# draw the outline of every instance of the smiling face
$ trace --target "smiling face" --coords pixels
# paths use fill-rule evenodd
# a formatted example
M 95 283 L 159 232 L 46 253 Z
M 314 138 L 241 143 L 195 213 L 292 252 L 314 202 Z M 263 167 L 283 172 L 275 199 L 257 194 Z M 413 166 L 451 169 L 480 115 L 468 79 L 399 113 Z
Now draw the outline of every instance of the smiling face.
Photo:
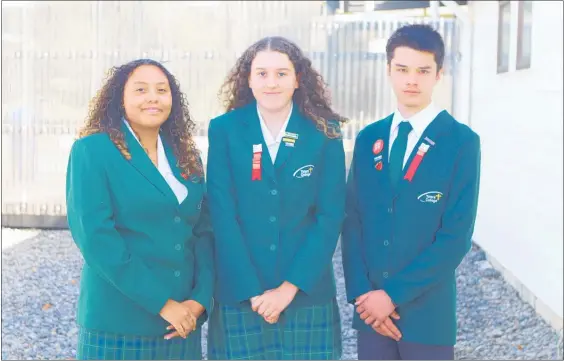
M 125 85 L 123 97 L 123 101 L 126 119 L 134 126 L 142 128 L 159 128 L 168 118 L 171 112 L 172 106 L 172 95 L 168 79 L 161 69 L 152 65 L 141 65 L 132 72 Z
M 396 94 L 398 105 L 416 111 L 423 109 L 431 102 L 433 91 L 435 86 L 442 76 L 442 69 L 438 72 L 434 54 L 430 52 L 420 51 L 404 46 L 395 48 L 393 56 L 388 67 L 388 74 L 395 94 Z
M 249 85 L 256 100 L 261 108 L 271 112 L 275 112 L 280 111 L 289 107 L 294 92 L 298 87 L 298 81 L 294 66 L 287 55 L 283 53 L 275 51 L 265 50 L 257 53 L 251 65 L 251 71 L 249 77 Z

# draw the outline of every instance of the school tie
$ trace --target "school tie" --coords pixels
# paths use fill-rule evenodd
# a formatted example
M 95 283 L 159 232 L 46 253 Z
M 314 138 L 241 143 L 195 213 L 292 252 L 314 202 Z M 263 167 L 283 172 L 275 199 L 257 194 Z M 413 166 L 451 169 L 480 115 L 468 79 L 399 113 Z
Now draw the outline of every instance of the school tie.
M 408 140 L 408 136 L 412 129 L 413 129 L 409 121 L 402 121 L 399 125 L 398 133 L 396 138 L 392 145 L 389 161 L 389 173 L 392 186 L 395 186 L 402 173 L 403 165 L 404 158 L 406 150 Z

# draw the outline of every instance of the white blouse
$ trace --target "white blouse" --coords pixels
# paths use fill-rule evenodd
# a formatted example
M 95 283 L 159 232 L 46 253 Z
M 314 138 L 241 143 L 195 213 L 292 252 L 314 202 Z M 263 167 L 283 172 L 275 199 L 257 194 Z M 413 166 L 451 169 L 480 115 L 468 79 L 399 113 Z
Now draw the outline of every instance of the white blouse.
M 166 155 L 160 134 L 158 135 L 157 152 L 158 170 L 165 180 L 175 195 L 178 200 L 178 203 L 181 204 L 186 198 L 188 194 L 188 191 L 185 185 L 180 182 L 174 175 L 171 168 Z M 142 146 L 139 140 L 133 131 L 129 123 L 124 120 L 129 129 L 141 146 Z
M 270 131 L 266 125 L 264 120 L 261 115 L 257 104 L 257 111 L 260 122 L 262 133 L 271 158 L 272 163 L 274 164 L 283 136 L 284 137 L 288 123 L 292 113 L 293 103 L 292 104 L 287 118 L 276 137 L 273 136 Z

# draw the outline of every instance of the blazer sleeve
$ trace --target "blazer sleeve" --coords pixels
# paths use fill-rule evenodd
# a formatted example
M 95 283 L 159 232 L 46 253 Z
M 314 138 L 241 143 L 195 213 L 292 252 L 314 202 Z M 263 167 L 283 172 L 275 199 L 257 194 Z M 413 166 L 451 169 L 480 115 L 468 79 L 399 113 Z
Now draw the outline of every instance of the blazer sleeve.
M 233 178 L 229 161 L 227 134 L 215 118 L 210 122 L 208 133 L 208 140 L 209 144 L 207 168 L 208 178 L 208 193 L 210 213 L 215 234 L 215 248 L 216 258 L 222 262 L 217 267 L 222 269 L 224 274 L 229 274 L 230 280 L 224 284 L 231 286 L 231 293 L 235 295 L 238 302 L 246 301 L 255 296 L 261 295 L 264 291 L 259 280 L 256 269 L 252 262 L 249 252 L 243 238 L 237 219 L 237 212 Z
M 327 269 L 328 265 L 332 264 L 332 260 L 341 230 L 344 214 L 346 178 L 345 159 L 342 139 L 329 139 L 323 153 L 323 159 L 321 165 L 321 172 L 318 176 L 318 187 L 316 205 L 315 222 L 307 234 L 303 244 L 296 253 L 284 279 L 293 284 L 307 294 L 312 292 L 315 285 L 320 281 Z
M 442 224 L 436 234 L 434 243 L 424 250 L 405 268 L 393 276 L 385 283 L 383 288 L 397 306 L 401 306 L 414 300 L 432 287 L 445 277 L 453 274 L 466 254 L 470 249 L 477 211 L 479 190 L 481 150 L 479 136 L 475 134 L 472 138 L 461 147 L 453 176 L 445 210 L 442 219 Z
M 213 244 L 214 238 L 209 211 L 209 207 L 206 193 L 204 192 L 204 196 L 202 201 L 199 220 L 195 226 L 193 232 L 195 237 L 194 250 L 196 266 L 195 277 L 195 286 L 191 298 L 201 304 L 206 310 L 208 316 L 213 310 L 213 294 L 215 278 L 213 253 L 215 248 Z M 205 190 L 205 182 L 203 185 Z
M 345 281 L 345 286 L 348 303 L 354 303 L 356 298 L 368 292 L 373 290 L 372 284 L 369 280 L 368 269 L 363 256 L 362 239 L 362 223 L 358 206 L 358 198 L 356 182 L 356 176 L 357 148 L 359 144 L 360 134 L 355 142 L 355 147 L 347 181 L 345 217 L 341 239 L 342 258 Z
M 99 148 L 97 143 L 88 143 L 81 139 L 74 143 L 71 150 L 67 169 L 66 190 L 67 217 L 70 231 L 75 242 L 82 254 L 86 264 L 100 274 L 117 289 L 152 314 L 157 315 L 170 297 L 169 291 L 141 259 L 128 251 L 125 241 L 117 231 L 114 225 L 112 204 L 107 176 L 103 164 L 103 159 L 96 150 L 89 146 L 95 145 Z

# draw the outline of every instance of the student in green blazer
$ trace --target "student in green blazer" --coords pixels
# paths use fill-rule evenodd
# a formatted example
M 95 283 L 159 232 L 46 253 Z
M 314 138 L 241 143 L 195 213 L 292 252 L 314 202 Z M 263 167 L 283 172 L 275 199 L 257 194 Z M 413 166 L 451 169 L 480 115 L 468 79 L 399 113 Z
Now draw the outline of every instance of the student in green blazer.
M 480 140 L 477 134 L 432 102 L 432 92 L 443 73 L 444 45 L 440 34 L 427 25 L 408 25 L 397 30 L 390 38 L 386 46 L 389 77 L 397 98 L 397 110 L 391 115 L 364 128 L 357 136 L 348 181 L 346 216 L 342 237 L 343 257 L 347 297 L 357 308 L 352 326 L 358 330 L 358 359 L 453 359 L 457 332 L 455 271 L 470 247 L 477 209 L 480 171 Z
M 208 188 L 212 221 L 216 235 L 215 253 L 217 278 L 215 294 L 217 305 L 209 321 L 208 354 L 209 359 L 338 359 L 341 355 L 341 329 L 332 262 L 344 215 L 346 176 L 344 154 L 339 125 L 346 120 L 331 110 L 324 83 L 300 49 L 293 43 L 281 37 L 270 37 L 258 41 L 241 55 L 223 87 L 227 113 L 211 120 L 209 127 Z
M 77 359 L 201 359 L 201 326 L 212 310 L 214 277 L 212 236 L 202 164 L 191 133 L 195 125 L 190 116 L 187 103 L 175 79 L 169 71 L 156 61 L 140 59 L 112 69 L 109 78 L 93 100 L 86 122 L 72 148 L 68 165 L 66 189 L 68 222 L 72 236 L 84 258 L 78 306 L 77 321 L 80 327 L 77 351 Z

